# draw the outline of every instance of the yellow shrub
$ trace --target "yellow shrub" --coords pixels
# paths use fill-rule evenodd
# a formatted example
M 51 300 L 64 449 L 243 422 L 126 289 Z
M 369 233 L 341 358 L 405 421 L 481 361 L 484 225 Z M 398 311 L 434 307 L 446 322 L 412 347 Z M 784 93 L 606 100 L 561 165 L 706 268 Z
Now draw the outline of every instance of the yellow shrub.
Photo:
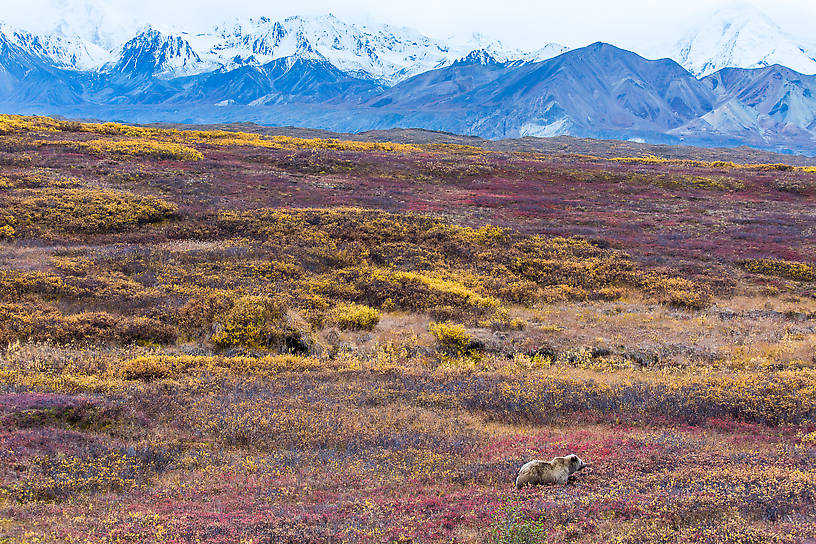
M 284 312 L 280 304 L 268 297 L 262 296 L 245 296 L 236 300 L 228 314 L 224 318 L 220 330 L 210 338 L 215 345 L 222 347 L 236 346 L 240 345 L 257 348 L 266 348 L 280 343 L 282 334 L 280 327 L 280 322 L 284 316 Z
M 710 303 L 711 295 L 708 291 L 691 281 L 684 278 L 672 277 L 656 273 L 644 274 L 640 280 L 644 289 L 648 292 L 655 295 L 664 303 L 688 309 L 701 309 Z
M 318 138 L 310 139 L 306 139 L 284 136 L 275 136 L 270 139 L 278 143 L 298 148 L 332 149 L 346 151 L 372 151 L 395 152 L 411 152 L 422 151 L 418 147 L 408 144 L 401 144 L 389 142 L 378 142 L 348 141 L 333 139 L 324 139 Z
M 234 145 L 278 149 L 330 149 L 342 151 L 359 151 L 368 152 L 375 151 L 397 153 L 417 152 L 422 150 L 414 145 L 389 142 L 372 142 L 314 138 L 309 139 L 286 136 L 276 136 L 266 137 L 252 133 L 211 130 L 209 131 L 179 131 L 173 134 L 164 135 L 156 134 L 155 137 L 165 137 L 190 143 L 200 143 L 223 146 Z
M 352 279 L 367 299 L 380 306 L 388 298 L 399 307 L 416 310 L 425 310 L 443 307 L 452 307 L 481 314 L 500 308 L 500 302 L 493 297 L 481 295 L 461 282 L 424 273 L 376 268 L 371 268 L 362 271 Z
M 173 217 L 177 210 L 174 204 L 155 197 L 146 197 L 123 191 L 90 189 L 54 189 L 23 190 L 6 199 L 3 206 L 7 212 L 15 216 L 19 225 L 37 229 L 45 229 L 66 232 L 96 233 L 117 232 L 133 229 L 145 224 L 159 222 Z
M 151 355 L 138 357 L 113 364 L 109 367 L 114 374 L 124 379 L 148 381 L 155 379 L 181 376 L 182 374 L 200 372 L 217 373 L 273 375 L 281 372 L 314 370 L 320 366 L 320 362 L 312 358 L 292 355 L 279 355 L 260 357 L 236 357 L 172 355 Z
M 523 320 L 510 317 L 508 310 L 505 308 L 498 308 L 492 316 L 478 321 L 478 327 L 490 328 L 496 331 L 503 330 L 522 330 L 526 324 Z
M 140 140 L 109 140 L 69 141 L 41 142 L 47 144 L 66 145 L 79 151 L 83 151 L 98 155 L 117 155 L 127 157 L 147 157 L 159 159 L 166 159 L 190 161 L 197 161 L 203 159 L 203 155 L 195 149 L 180 144 L 139 139 Z
M 691 309 L 701 309 L 706 307 L 710 301 L 710 296 L 707 294 L 698 290 L 676 289 L 670 289 L 666 292 L 664 302 L 676 307 Z
M 39 271 L 0 270 L 0 296 L 20 299 L 23 295 L 36 294 L 43 298 L 57 298 L 65 296 L 75 296 L 86 293 L 74 285 L 67 284 L 61 276 Z
M 792 171 L 796 168 L 793 166 L 781 163 L 773 163 L 769 164 L 758 164 L 746 165 L 746 166 L 756 170 L 767 171 Z
M 379 311 L 366 305 L 358 304 L 341 304 L 334 310 L 333 315 L 334 320 L 341 329 L 346 330 L 373 330 L 379 322 L 381 315 Z
M 148 357 L 140 357 L 124 361 L 115 369 L 118 376 L 124 379 L 131 380 L 151 381 L 155 379 L 169 378 L 172 374 L 172 369 L 162 358 L 146 356 Z
M 439 322 L 429 325 L 429 330 L 445 352 L 451 355 L 463 356 L 475 350 L 476 346 L 471 337 L 462 325 L 456 324 L 449 322 Z
M 777 259 L 749 259 L 741 262 L 742 267 L 752 273 L 777 276 L 798 281 L 816 281 L 816 266 L 807 263 Z
M 389 142 L 373 142 L 315 138 L 301 138 L 286 136 L 265 137 L 258 134 L 217 130 L 181 130 L 131 126 L 117 123 L 88 123 L 61 121 L 47 117 L 0 115 L 0 134 L 7 134 L 27 132 L 77 132 L 116 136 L 123 136 L 140 139 L 115 141 L 97 140 L 86 142 L 40 142 L 44 143 L 66 144 L 98 154 L 118 154 L 130 156 L 145 156 L 183 160 L 200 160 L 203 156 L 197 151 L 178 143 L 200 143 L 216 145 L 238 145 L 282 149 L 326 149 L 368 152 L 375 151 L 395 153 L 418 152 L 422 149 L 414 145 Z
M 91 268 L 93 264 L 91 260 L 85 257 L 69 257 L 55 256 L 50 259 L 53 266 L 68 276 L 85 276 Z
M 11 115 L 0 115 L 0 133 L 6 134 L 33 131 L 52 132 L 59 130 L 60 122 L 48 117 L 30 117 Z
M 258 349 L 273 349 L 293 353 L 305 353 L 311 350 L 311 342 L 306 334 L 289 323 L 283 305 L 268 296 L 245 296 L 236 300 L 230 310 L 220 323 L 216 323 L 217 331 L 210 339 L 215 345 L 222 348 L 240 346 Z
M 643 157 L 616 157 L 608 160 L 628 164 L 655 165 L 672 165 L 690 167 L 755 170 L 760 171 L 798 171 L 808 173 L 812 173 L 816 172 L 816 167 L 808 166 L 799 167 L 781 163 L 760 164 L 740 164 L 729 161 L 717 160 L 713 161 L 709 161 L 686 159 L 671 159 L 651 155 Z

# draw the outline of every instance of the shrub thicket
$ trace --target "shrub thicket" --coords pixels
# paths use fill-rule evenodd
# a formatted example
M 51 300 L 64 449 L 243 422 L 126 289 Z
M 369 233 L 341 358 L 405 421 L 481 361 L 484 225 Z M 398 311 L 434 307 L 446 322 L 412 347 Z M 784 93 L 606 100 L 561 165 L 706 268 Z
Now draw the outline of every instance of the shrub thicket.
M 30 234 L 55 232 L 60 233 L 105 233 L 131 230 L 147 224 L 160 222 L 173 218 L 178 211 L 175 205 L 160 198 L 137 195 L 126 191 L 91 189 L 56 189 L 51 188 L 19 191 L 10 196 L 0 199 L 0 212 L 11 218 L 18 231 L 26 231 Z
M 437 322 L 430 325 L 429 330 L 432 335 L 438 342 L 443 352 L 452 356 L 463 356 L 470 355 L 478 351 L 479 345 L 466 331 L 463 325 L 447 322 Z
M 341 304 L 334 310 L 333 314 L 334 320 L 340 329 L 347 330 L 373 330 L 379 322 L 381 315 L 379 311 L 366 305 L 353 303 L 351 304 Z
M 798 281 L 816 281 L 816 266 L 807 263 L 777 259 L 765 258 L 767 259 L 755 259 L 745 260 L 741 262 L 742 267 L 748 271 L 757 274 L 770 275 Z
M 119 157 L 144 157 L 163 160 L 196 161 L 203 159 L 203 154 L 195 149 L 184 145 L 168 142 L 163 142 L 143 139 L 123 140 L 100 140 L 85 141 L 66 141 L 42 142 L 51 145 L 65 145 L 72 149 L 97 155 Z
M 235 300 L 230 310 L 220 321 L 216 321 L 217 332 L 210 338 L 216 346 L 223 348 L 240 346 L 258 349 L 268 349 L 294 353 L 302 353 L 310 351 L 310 342 L 305 332 L 298 329 L 291 324 L 282 304 L 267 296 L 244 296 Z

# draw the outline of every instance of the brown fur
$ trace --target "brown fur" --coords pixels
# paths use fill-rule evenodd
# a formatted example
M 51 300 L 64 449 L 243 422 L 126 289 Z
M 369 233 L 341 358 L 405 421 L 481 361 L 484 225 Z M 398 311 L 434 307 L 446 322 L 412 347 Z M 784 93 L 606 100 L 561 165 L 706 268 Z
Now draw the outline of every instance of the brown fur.
M 528 485 L 539 485 L 566 484 L 571 475 L 583 469 L 587 466 L 576 454 L 571 454 L 564 457 L 556 457 L 550 461 L 534 460 L 527 463 L 521 467 L 515 482 L 517 488 L 521 488 Z

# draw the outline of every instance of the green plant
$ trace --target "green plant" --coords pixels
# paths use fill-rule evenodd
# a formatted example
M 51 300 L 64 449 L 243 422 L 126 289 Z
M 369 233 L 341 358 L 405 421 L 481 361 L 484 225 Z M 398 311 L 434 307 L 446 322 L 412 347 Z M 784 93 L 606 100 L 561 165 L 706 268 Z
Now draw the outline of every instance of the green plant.
M 488 538 L 488 544 L 536 544 L 545 542 L 545 535 L 546 527 L 543 519 L 534 519 L 526 517 L 520 506 L 507 501 L 500 512 L 494 518 Z

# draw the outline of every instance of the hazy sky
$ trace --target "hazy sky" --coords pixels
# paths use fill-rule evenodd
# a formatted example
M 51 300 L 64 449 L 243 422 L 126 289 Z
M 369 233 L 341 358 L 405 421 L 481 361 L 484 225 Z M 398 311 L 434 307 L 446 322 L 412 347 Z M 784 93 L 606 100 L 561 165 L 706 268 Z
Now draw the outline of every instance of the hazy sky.
M 266 15 L 275 19 L 297 14 L 315 15 L 331 12 L 341 18 L 354 22 L 381 22 L 412 27 L 434 37 L 444 38 L 456 34 L 480 32 L 515 47 L 532 48 L 552 41 L 575 47 L 600 40 L 624 46 L 634 46 L 672 36 L 718 6 L 735 5 L 733 0 L 411 0 L 404 1 L 372 0 L 214 0 L 0 0 L 0 19 L 31 30 L 41 30 L 67 13 L 73 24 L 87 20 L 85 5 L 97 5 L 111 24 L 148 23 L 202 30 L 217 22 L 238 17 Z M 765 12 L 778 23 L 792 33 L 816 39 L 816 0 L 744 0 Z

